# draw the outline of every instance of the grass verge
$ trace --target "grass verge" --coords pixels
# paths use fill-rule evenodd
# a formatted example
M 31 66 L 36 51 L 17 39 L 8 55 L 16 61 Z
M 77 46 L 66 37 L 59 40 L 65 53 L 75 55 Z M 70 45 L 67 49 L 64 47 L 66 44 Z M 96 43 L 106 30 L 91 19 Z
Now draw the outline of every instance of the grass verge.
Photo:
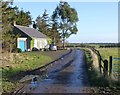
M 21 77 L 24 77 L 22 76 L 18 76 L 16 75 L 20 72 L 23 72 L 29 70 L 31 70 L 44 65 L 52 61 L 52 60 L 49 56 L 43 55 L 39 54 L 41 53 L 35 52 L 24 52 L 26 53 L 22 53 L 15 55 L 14 54 L 14 59 L 12 63 L 10 63 L 10 66 L 8 66 L 2 67 L 2 86 L 3 92 L 10 92 L 16 88 L 19 84 L 19 82 L 18 82 Z
M 87 67 L 88 70 L 87 71 L 90 82 L 90 85 L 93 87 L 97 87 L 99 92 L 100 93 L 104 94 L 107 93 L 111 94 L 116 95 L 119 93 L 120 93 L 120 84 L 118 82 L 114 82 L 110 80 L 106 79 L 100 74 L 99 73 L 99 72 L 94 69 L 96 68 L 94 68 L 92 63 L 94 59 L 93 60 L 90 52 L 90 51 L 86 49 L 84 49 L 86 57 Z
M 88 70 L 88 74 L 90 81 L 91 86 L 93 86 L 97 87 L 95 86 L 100 87 L 104 87 L 109 86 L 109 82 L 102 76 L 97 72 L 99 71 L 96 71 L 92 64 L 93 60 L 89 50 L 85 50 L 86 58 Z

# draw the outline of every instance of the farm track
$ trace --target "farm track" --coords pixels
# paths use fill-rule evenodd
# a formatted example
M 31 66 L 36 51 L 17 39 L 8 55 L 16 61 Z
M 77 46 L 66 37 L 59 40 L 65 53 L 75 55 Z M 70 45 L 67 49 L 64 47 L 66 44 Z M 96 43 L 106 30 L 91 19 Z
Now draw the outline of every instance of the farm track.
M 66 56 L 71 55 L 69 54 L 73 51 L 71 49 L 68 53 L 67 51 L 66 53 L 61 55 L 60 53 L 61 56 L 55 60 L 41 67 L 37 68 L 33 70 L 29 70 L 24 72 L 20 72 L 20 73 L 16 75 L 20 76 L 29 75 L 27 76 L 32 75 L 36 75 L 37 74 L 41 76 L 41 75 L 45 75 L 47 71 L 49 72 L 51 68 L 54 68 L 55 68 L 56 64 L 55 66 L 56 62 L 58 66 L 58 63 L 62 62 L 60 61 L 63 60 Z M 11 95 L 16 95 L 17 93 L 20 94 L 18 93 L 23 93 L 22 89 L 28 84 L 22 83 L 21 86 L 16 89 L 16 91 L 12 92 Z M 54 65 L 52 65 L 53 63 Z M 48 69 L 49 69 L 49 70 L 48 71 Z M 58 61 L 59 61 L 59 62 L 58 62 Z M 53 66 L 54 66 L 54 67 L 53 67 Z
M 29 94 L 38 93 L 38 94 L 43 93 L 74 93 L 96 93 L 96 89 L 94 88 L 90 88 L 90 87 L 86 71 L 86 65 L 85 60 L 84 51 L 80 50 L 73 50 L 71 53 L 67 54 L 63 57 L 56 61 L 55 60 L 52 66 L 51 64 L 44 70 L 48 73 L 47 74 L 42 81 L 39 81 L 37 86 L 33 89 L 31 89 L 31 84 L 25 86 L 17 93 L 25 93 Z M 16 95 L 14 92 L 13 95 Z

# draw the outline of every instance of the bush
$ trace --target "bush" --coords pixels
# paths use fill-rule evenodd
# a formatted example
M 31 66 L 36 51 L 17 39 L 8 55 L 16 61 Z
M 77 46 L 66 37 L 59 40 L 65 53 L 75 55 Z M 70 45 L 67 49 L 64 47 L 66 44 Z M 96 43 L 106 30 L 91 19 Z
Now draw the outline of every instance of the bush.
M 16 48 L 11 51 L 14 53 L 21 53 L 23 51 L 19 48 Z

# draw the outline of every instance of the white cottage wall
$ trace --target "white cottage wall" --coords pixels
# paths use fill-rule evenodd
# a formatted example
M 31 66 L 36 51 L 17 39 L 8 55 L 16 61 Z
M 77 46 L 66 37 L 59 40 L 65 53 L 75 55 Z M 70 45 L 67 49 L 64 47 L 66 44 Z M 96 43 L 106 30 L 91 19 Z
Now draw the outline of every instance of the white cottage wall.
M 33 38 L 35 39 L 34 42 L 34 47 L 35 47 L 39 49 L 44 49 L 46 45 L 47 47 L 48 44 L 47 39 L 43 38 Z

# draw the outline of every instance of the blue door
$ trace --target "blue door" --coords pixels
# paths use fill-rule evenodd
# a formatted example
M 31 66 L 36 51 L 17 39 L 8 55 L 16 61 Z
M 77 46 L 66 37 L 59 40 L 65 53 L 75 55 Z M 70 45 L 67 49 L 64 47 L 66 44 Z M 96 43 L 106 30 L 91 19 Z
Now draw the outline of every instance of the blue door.
M 25 41 L 21 40 L 19 42 L 19 46 L 22 51 L 25 51 Z

